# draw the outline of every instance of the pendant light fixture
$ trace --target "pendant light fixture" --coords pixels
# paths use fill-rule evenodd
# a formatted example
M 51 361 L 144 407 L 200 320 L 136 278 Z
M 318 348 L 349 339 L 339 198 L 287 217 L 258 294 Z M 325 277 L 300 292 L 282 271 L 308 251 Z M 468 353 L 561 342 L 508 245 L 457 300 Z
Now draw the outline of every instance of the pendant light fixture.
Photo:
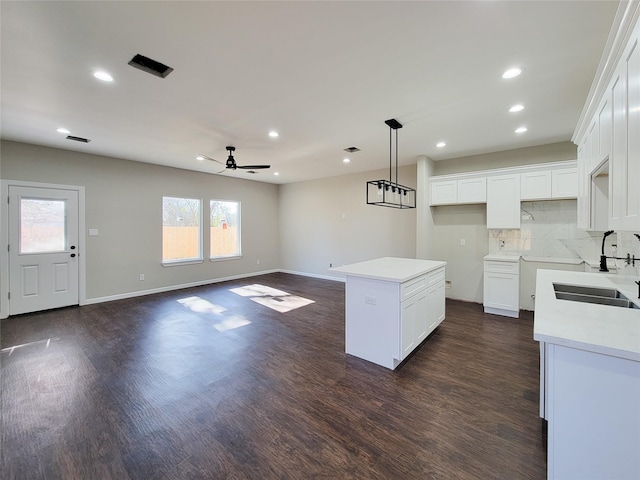
M 403 209 L 416 208 L 416 191 L 411 188 L 398 184 L 398 130 L 403 126 L 395 119 L 385 120 L 385 124 L 389 126 L 390 130 L 389 179 L 376 180 L 367 182 L 366 186 L 367 204 Z M 392 179 L 392 168 L 393 134 L 395 129 L 395 183 Z

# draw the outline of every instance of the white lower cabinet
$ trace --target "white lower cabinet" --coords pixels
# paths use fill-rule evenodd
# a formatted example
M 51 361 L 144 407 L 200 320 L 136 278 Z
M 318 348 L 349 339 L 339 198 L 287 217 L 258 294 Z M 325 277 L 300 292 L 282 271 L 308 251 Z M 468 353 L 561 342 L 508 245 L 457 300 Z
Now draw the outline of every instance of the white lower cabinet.
M 412 352 L 419 343 L 427 337 L 427 291 L 425 289 L 401 303 L 400 338 L 401 342 L 400 351 L 400 358 L 404 359 L 408 354 Z
M 637 480 L 640 476 L 640 362 L 559 345 L 548 344 L 546 363 L 546 417 L 548 421 L 548 479 L 598 479 Z
M 513 256 L 487 255 L 484 260 L 484 269 L 483 300 L 484 312 L 487 313 L 517 318 L 519 317 L 519 257 Z
M 445 283 L 444 278 L 440 281 L 428 288 L 428 297 L 427 301 L 428 309 L 427 320 L 428 318 L 427 335 L 433 331 L 445 318 Z
M 419 290 L 415 287 L 410 296 L 406 297 L 401 303 L 400 333 L 399 337 L 401 341 L 399 360 L 403 360 L 410 353 L 424 340 L 429 336 L 444 319 L 445 315 L 445 271 L 443 267 L 425 275 L 423 281 L 422 277 L 412 281 L 426 287 Z

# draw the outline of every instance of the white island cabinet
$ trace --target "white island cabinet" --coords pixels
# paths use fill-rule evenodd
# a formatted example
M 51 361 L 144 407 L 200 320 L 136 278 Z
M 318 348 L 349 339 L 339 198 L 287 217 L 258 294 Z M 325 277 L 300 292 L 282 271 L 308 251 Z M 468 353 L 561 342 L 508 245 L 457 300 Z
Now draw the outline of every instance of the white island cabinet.
M 417 347 L 428 337 L 443 320 L 445 315 L 445 268 L 446 262 L 392 257 L 386 257 L 333 268 L 329 271 L 346 275 L 345 349 L 346 353 L 369 361 L 393 370 Z
M 548 420 L 548 479 L 599 479 L 638 480 L 640 474 L 640 308 L 627 308 L 560 299 L 556 298 L 554 284 L 613 289 L 640 305 L 638 297 L 637 277 L 609 274 L 546 270 L 538 269 L 536 283 L 536 307 L 534 317 L 534 339 L 540 342 L 541 352 L 540 375 L 540 416 Z

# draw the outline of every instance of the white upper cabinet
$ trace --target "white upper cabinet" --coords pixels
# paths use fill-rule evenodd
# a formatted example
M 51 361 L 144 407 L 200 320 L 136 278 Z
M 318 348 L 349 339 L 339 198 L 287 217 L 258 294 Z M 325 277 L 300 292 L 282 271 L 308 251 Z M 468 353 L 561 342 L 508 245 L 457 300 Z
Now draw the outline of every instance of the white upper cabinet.
M 487 229 L 520 229 L 520 174 L 510 174 L 506 175 L 490 176 L 487 180 Z
M 596 79 L 583 113 L 572 139 L 578 146 L 579 179 L 577 227 L 587 229 L 611 229 L 621 231 L 640 232 L 640 21 L 640 2 L 621 3 L 620 8 L 624 11 L 611 36 L 613 40 L 600 63 L 606 67 Z M 608 212 L 603 220 L 603 212 Z
M 522 173 L 521 176 L 521 200 L 533 200 L 548 199 L 552 197 L 552 178 L 551 171 L 547 170 L 543 171 L 538 171 Z
M 458 192 L 458 199 L 457 203 L 482 203 L 486 202 L 486 178 L 476 178 L 462 179 L 458 180 L 458 184 L 457 188 Z
M 589 170 L 590 160 L 588 156 L 588 143 L 585 138 L 580 144 L 577 149 L 578 161 L 578 185 L 577 208 L 577 228 L 589 230 L 591 228 L 590 197 L 590 186 L 591 186 Z
M 446 205 L 476 203 L 486 203 L 486 178 L 482 177 L 476 177 L 474 178 L 469 178 L 442 180 L 434 180 L 430 182 L 430 205 Z
M 551 170 L 551 197 L 554 199 L 577 198 L 578 194 L 578 172 L 577 168 L 568 168 L 564 169 Z
M 638 27 L 629 46 L 624 53 L 612 84 L 613 129 L 612 142 L 612 152 L 609 169 L 610 183 L 610 193 L 609 206 L 610 212 L 609 227 L 616 230 L 640 231 L 640 53 Z
M 429 206 L 487 203 L 488 182 L 490 178 L 507 174 L 517 174 L 521 176 L 520 195 L 519 200 L 546 200 L 572 198 L 578 198 L 578 169 L 575 160 L 489 170 L 432 177 L 429 181 Z
M 443 181 L 434 181 L 430 183 L 430 205 L 444 205 L 457 203 L 457 188 L 458 180 L 445 180 Z
M 602 100 L 598 109 L 598 133 L 599 137 L 598 144 L 598 155 L 593 163 L 596 167 L 603 161 L 609 157 L 611 152 L 612 132 L 612 116 L 611 97 L 610 92 L 607 92 Z

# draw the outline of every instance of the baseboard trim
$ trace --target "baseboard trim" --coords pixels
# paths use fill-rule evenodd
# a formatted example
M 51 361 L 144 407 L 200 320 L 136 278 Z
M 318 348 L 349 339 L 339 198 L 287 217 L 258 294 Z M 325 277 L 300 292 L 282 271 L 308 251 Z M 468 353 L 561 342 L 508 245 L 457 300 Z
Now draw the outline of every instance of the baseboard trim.
M 315 278 L 336 281 L 344 283 L 346 282 L 346 278 L 326 275 L 315 274 L 306 272 L 302 272 L 282 269 L 278 272 L 302 276 Z
M 81 305 L 87 305 L 138 297 L 171 291 L 207 285 L 217 283 L 262 275 L 279 272 L 281 270 L 275 269 L 268 270 L 224 277 L 183 284 L 173 285 L 151 289 L 132 292 L 108 296 L 91 298 L 84 301 Z

